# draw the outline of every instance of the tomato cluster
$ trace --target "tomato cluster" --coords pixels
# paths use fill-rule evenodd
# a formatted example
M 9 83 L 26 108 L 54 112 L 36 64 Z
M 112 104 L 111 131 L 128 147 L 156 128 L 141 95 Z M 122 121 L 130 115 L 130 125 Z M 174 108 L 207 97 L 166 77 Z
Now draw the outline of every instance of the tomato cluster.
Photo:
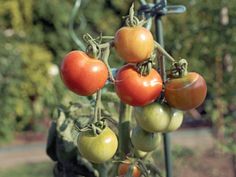
M 87 53 L 80 51 L 73 51 L 68 53 L 63 59 L 60 70 L 61 78 L 68 89 L 77 94 L 83 96 L 89 96 L 99 91 L 103 88 L 109 77 L 113 82 L 115 92 L 122 102 L 131 106 L 135 106 L 133 114 L 137 123 L 137 125 L 131 130 L 130 139 L 135 150 L 136 154 L 145 154 L 156 149 L 161 140 L 161 133 L 169 132 L 177 130 L 182 124 L 184 115 L 183 111 L 193 109 L 202 104 L 206 96 L 207 90 L 206 82 L 200 74 L 193 72 L 187 72 L 187 61 L 183 59 L 178 62 L 174 61 L 170 70 L 172 72 L 164 83 L 158 71 L 153 67 L 153 57 L 155 52 L 156 44 L 150 31 L 134 23 L 130 23 L 133 25 L 122 27 L 117 31 L 113 40 L 108 45 L 102 44 L 98 44 L 94 38 L 87 41 L 89 42 Z M 112 158 L 117 151 L 118 141 L 114 132 L 108 126 L 97 127 L 97 121 L 95 118 L 92 124 L 87 126 L 88 130 L 80 132 L 78 138 L 78 148 L 81 155 L 93 163 L 103 163 Z M 116 73 L 114 81 L 108 64 L 107 57 L 112 46 L 114 46 L 117 53 L 125 63 Z M 134 176 L 141 176 L 140 169 L 129 161 L 120 163 L 118 172 L 120 176 L 124 176 L 131 167 Z M 95 117 L 99 114 L 98 107 L 95 107 Z M 99 103 L 99 96 L 97 96 L 96 105 Z M 163 51 L 164 49 L 158 50 Z

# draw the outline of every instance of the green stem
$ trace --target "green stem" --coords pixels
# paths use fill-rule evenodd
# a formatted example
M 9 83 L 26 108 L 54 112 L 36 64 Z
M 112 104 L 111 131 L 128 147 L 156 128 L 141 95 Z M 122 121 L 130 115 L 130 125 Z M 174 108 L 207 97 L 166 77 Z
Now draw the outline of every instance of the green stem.
M 154 41 L 154 44 L 155 46 L 158 50 L 160 52 L 164 55 L 169 59 L 170 59 L 171 62 L 175 62 L 175 60 L 172 56 L 171 57 L 168 53 L 158 42 Z
M 119 121 L 119 150 L 121 157 L 123 157 L 124 158 L 126 154 L 128 154 L 130 151 L 131 144 L 130 143 L 130 124 L 132 112 L 132 106 L 126 104 L 120 103 Z
M 99 174 L 99 177 L 108 177 L 108 173 L 107 168 L 105 164 L 94 164 L 94 167 L 98 170 Z
M 102 36 L 102 39 L 114 39 L 114 36 Z
M 97 94 L 96 92 L 96 99 L 94 113 L 94 123 L 99 121 L 101 118 L 101 90 L 98 90 Z
M 129 11 L 130 21 L 132 24 L 133 26 L 134 16 L 134 3 L 132 3 L 132 4 Z
M 100 44 L 99 47 L 103 50 L 102 54 L 103 52 L 102 59 L 103 61 L 107 67 L 109 74 L 109 76 L 112 82 L 116 81 L 115 80 L 112 73 L 110 66 L 108 61 L 110 53 L 111 42 L 106 42 L 108 43 Z
M 133 2 L 129 10 L 129 14 L 126 18 L 125 25 L 126 23 L 126 26 L 134 27 L 137 26 L 142 26 L 142 21 L 141 23 L 137 17 L 136 17 L 134 13 L 135 13 L 134 10 L 134 4 Z

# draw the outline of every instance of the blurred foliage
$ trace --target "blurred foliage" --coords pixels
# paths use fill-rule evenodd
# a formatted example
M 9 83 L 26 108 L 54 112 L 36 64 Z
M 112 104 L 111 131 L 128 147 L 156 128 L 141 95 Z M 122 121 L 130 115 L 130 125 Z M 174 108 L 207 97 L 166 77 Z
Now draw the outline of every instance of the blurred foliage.
M 236 109 L 235 110 L 236 104 L 235 100 L 236 96 L 235 92 L 236 86 L 236 72 L 235 68 L 236 64 L 236 51 L 233 46 L 236 44 L 236 37 L 234 34 L 236 31 L 236 23 L 235 19 L 236 13 L 236 3 L 229 0 L 212 0 L 208 1 L 184 0 L 180 1 L 174 0 L 170 0 L 168 4 L 184 4 L 187 8 L 186 14 L 167 16 L 164 19 L 165 35 L 166 49 L 176 58 L 182 57 L 187 59 L 189 63 L 189 71 L 195 71 L 202 74 L 207 81 L 208 89 L 208 94 L 204 106 L 204 110 L 208 113 L 204 117 L 212 120 L 213 124 L 225 135 L 225 149 L 231 150 L 230 152 L 236 153 L 235 145 L 236 137 L 234 134 L 236 127 L 235 121 Z
M 166 48 L 177 58 L 182 57 L 186 58 L 189 62 L 190 70 L 202 73 L 208 82 L 209 97 L 213 98 L 217 96 L 216 91 L 216 84 L 217 80 L 216 75 L 217 69 L 215 63 L 216 58 L 218 57 L 222 58 L 223 72 L 224 81 L 228 84 L 226 88 L 223 84 L 219 89 L 222 89 L 222 95 L 228 100 L 232 100 L 231 98 L 236 96 L 233 89 L 236 83 L 232 76 L 236 74 L 234 69 L 236 52 L 232 46 L 234 46 L 236 42 L 236 38 L 233 34 L 236 30 L 235 22 L 236 23 L 234 18 L 236 14 L 236 3 L 228 0 L 204 1 L 198 1 L 192 0 L 190 1 L 184 0 L 180 3 L 186 5 L 187 9 L 186 13 L 179 15 L 174 15 L 165 17 L 164 24 L 166 28 L 165 29 Z M 170 0 L 170 4 L 179 4 L 179 1 Z M 223 12 L 221 11 L 228 11 L 228 14 Z
M 30 118 L 32 118 L 33 114 L 37 112 L 41 114 L 43 110 L 41 100 L 36 97 L 42 96 L 45 90 L 52 84 L 48 75 L 48 68 L 51 63 L 52 56 L 50 52 L 43 48 L 37 45 L 33 44 L 21 44 L 17 43 L 13 44 L 8 42 L 4 43 L 1 43 L 1 48 L 6 50 L 0 50 L 0 80 L 1 100 L 0 104 L 1 110 L 1 117 L 0 121 L 2 126 L 0 130 L 0 135 L 5 136 L 10 138 L 11 134 L 13 134 L 9 132 L 15 129 L 20 130 L 31 121 Z
M 58 71 L 58 67 L 64 55 L 69 51 L 77 48 L 69 34 L 68 27 L 70 14 L 74 1 L 54 0 L 50 1 L 46 0 L 37 1 L 29 0 L 0 0 L 1 5 L 0 14 L 0 36 L 1 44 L 0 55 L 0 83 L 1 95 L 0 110 L 1 124 L 0 133 L 1 141 L 10 140 L 13 136 L 15 131 L 18 131 L 33 127 L 35 123 L 35 118 L 42 119 L 50 116 L 50 113 L 57 104 L 67 104 L 71 101 L 81 99 L 66 89 L 62 83 Z M 79 37 L 88 32 L 95 36 L 101 33 L 108 35 L 112 35 L 121 24 L 121 18 L 117 15 L 126 14 L 131 1 L 126 3 L 119 1 L 98 0 L 92 4 L 88 1 L 83 3 L 75 24 L 75 29 Z M 112 64 L 119 62 L 119 60 L 115 60 Z

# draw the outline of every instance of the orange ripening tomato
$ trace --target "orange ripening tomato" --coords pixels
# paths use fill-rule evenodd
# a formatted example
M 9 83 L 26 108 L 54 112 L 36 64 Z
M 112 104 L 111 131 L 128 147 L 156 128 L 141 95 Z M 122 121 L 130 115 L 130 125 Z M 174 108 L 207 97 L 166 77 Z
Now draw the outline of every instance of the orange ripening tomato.
M 193 109 L 201 105 L 205 99 L 207 92 L 207 86 L 205 81 L 203 77 L 197 73 L 193 72 L 189 72 L 188 74 L 180 78 L 172 79 L 171 79 L 166 83 L 165 88 L 165 97 L 167 101 L 168 104 L 173 107 L 182 110 L 188 110 Z
M 116 32 L 114 42 L 115 48 L 120 57 L 128 63 L 136 63 L 141 62 L 148 59 L 151 55 L 154 48 L 154 40 L 152 35 L 150 31 L 143 27 L 137 27 L 123 27 L 121 28 Z
M 118 169 L 118 173 L 119 177 L 123 177 L 128 173 L 129 169 L 130 165 L 131 166 L 130 162 L 131 163 L 129 160 L 125 160 L 124 162 L 120 163 Z M 135 165 L 133 167 L 133 171 L 132 176 L 135 177 L 140 177 L 141 173 L 140 169 Z
M 91 95 L 96 92 L 104 86 L 108 78 L 108 70 L 105 64 L 101 61 L 97 59 L 89 57 L 87 54 L 81 51 L 72 51 L 65 56 L 61 65 L 60 71 L 61 77 L 61 78 L 66 86 L 72 91 L 77 94 L 83 96 L 87 96 Z
M 162 90 L 162 80 L 160 76 L 156 70 L 152 69 L 151 69 L 150 73 L 146 76 L 141 76 L 141 75 L 133 65 L 129 64 L 128 64 L 124 66 L 118 71 L 118 72 L 116 76 L 115 86 L 115 90 L 121 101 L 127 104 L 134 106 L 143 106 L 151 103 L 157 99 L 160 95 Z

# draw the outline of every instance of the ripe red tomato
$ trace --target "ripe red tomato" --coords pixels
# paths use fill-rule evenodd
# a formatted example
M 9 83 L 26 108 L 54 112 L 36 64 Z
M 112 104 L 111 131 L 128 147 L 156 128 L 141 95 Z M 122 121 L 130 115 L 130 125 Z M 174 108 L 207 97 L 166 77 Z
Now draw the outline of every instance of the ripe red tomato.
M 108 70 L 106 66 L 103 62 L 99 60 L 94 58 L 90 58 L 87 54 L 81 51 L 72 51 L 65 56 L 61 65 L 60 71 L 61 77 L 64 83 L 70 90 L 79 95 L 86 96 L 92 95 L 92 94 L 96 92 L 104 86 L 106 81 L 108 77 Z
M 116 32 L 114 42 L 115 48 L 118 53 L 122 59 L 129 63 L 137 63 L 145 60 L 149 58 L 154 48 L 154 40 L 152 35 L 150 31 L 143 27 L 123 27 Z
M 131 162 L 128 160 L 123 161 L 125 162 L 120 163 L 118 169 L 118 173 L 119 177 L 123 177 L 127 174 L 129 169 L 131 165 Z M 140 169 L 135 165 L 133 165 L 133 171 L 132 176 L 135 177 L 140 177 L 141 173 Z
M 115 86 L 115 90 L 120 99 L 125 103 L 134 106 L 143 106 L 148 104 L 154 101 L 160 96 L 162 89 L 162 80 L 160 76 L 156 70 L 152 69 L 149 74 L 149 75 L 145 76 L 141 76 L 138 72 L 134 65 L 130 65 L 132 64 L 128 64 L 124 66 L 118 71 L 118 72 L 116 76 Z
M 165 89 L 165 97 L 169 105 L 178 109 L 183 110 L 189 110 L 197 107 L 202 104 L 205 99 L 207 91 L 207 86 L 205 81 L 203 77 L 197 73 L 193 72 L 189 72 L 188 74 L 180 78 L 172 79 L 166 82 Z
M 88 160 L 94 163 L 103 163 L 112 158 L 116 152 L 118 146 L 118 142 L 117 138 L 115 134 L 110 128 L 106 127 L 99 135 L 95 136 L 92 131 L 89 130 L 84 132 L 81 132 L 78 137 L 78 143 L 77 141 L 79 151 L 83 157 L 84 157 Z

